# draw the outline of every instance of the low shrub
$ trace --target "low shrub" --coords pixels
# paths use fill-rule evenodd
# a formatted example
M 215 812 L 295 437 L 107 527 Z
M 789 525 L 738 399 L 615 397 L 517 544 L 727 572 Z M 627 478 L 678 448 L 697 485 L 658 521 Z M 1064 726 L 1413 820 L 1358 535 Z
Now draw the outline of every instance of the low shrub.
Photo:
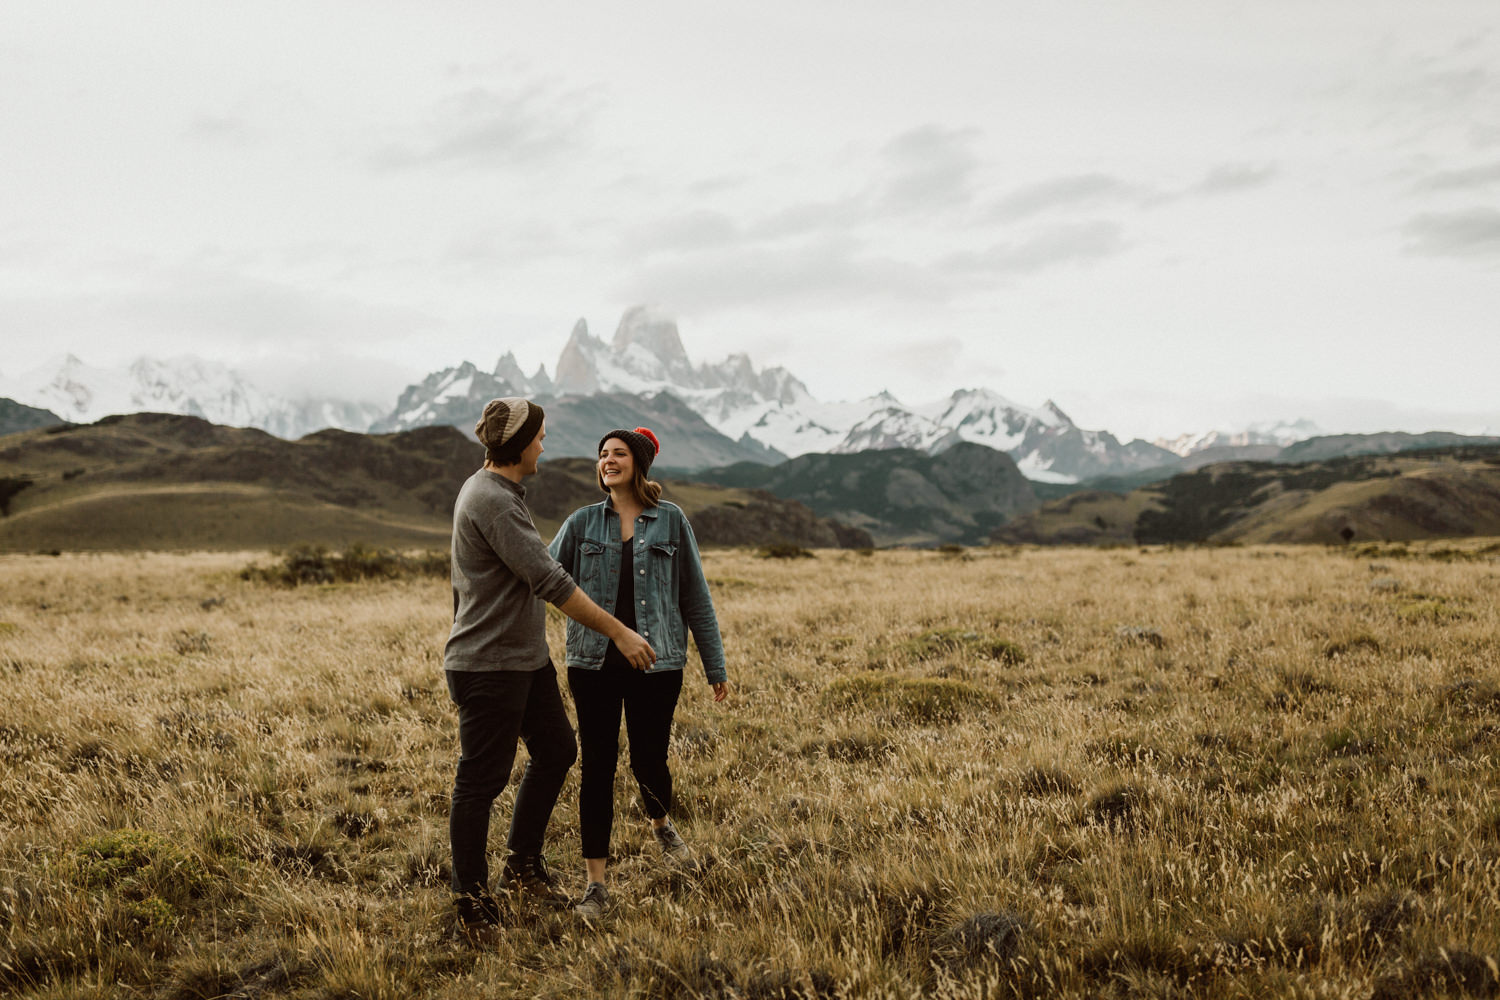
M 968 709 L 990 710 L 998 706 L 998 699 L 988 691 L 969 682 L 942 678 L 907 678 L 884 674 L 863 674 L 834 680 L 823 693 L 825 702 L 835 708 L 869 707 L 885 711 L 916 723 L 949 723 L 957 721 Z
M 986 658 L 1012 664 L 1018 664 L 1025 661 L 1026 653 L 1020 646 L 1011 641 L 992 634 L 958 628 L 942 628 L 925 632 L 905 642 L 901 647 L 904 652 L 921 661 L 943 655 L 964 654 Z
M 194 856 L 167 838 L 148 831 L 121 829 L 90 839 L 79 846 L 72 857 L 78 880 L 85 888 L 98 895 L 117 899 L 130 919 L 142 929 L 160 931 L 174 927 L 194 901 L 206 895 L 211 887 L 209 873 Z
M 797 544 L 788 542 L 774 542 L 761 547 L 757 553 L 760 558 L 767 559 L 773 558 L 783 559 L 815 558 L 815 554 L 809 550 Z
M 1409 623 L 1422 622 L 1438 624 L 1467 617 L 1469 613 L 1440 597 L 1433 597 L 1405 602 L 1396 609 L 1397 618 Z
M 405 553 L 354 543 L 340 553 L 333 553 L 324 545 L 298 544 L 282 554 L 280 563 L 269 567 L 254 565 L 245 567 L 240 574 L 243 580 L 286 586 L 355 582 L 372 579 L 390 580 L 423 577 L 448 577 L 451 571 L 450 552 L 433 550 L 417 553 Z

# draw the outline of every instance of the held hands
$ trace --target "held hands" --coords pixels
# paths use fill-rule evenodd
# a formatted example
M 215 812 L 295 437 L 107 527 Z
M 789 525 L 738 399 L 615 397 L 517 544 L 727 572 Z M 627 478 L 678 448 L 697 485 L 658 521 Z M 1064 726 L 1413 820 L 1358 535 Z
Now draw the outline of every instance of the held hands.
M 656 661 L 656 653 L 647 641 L 635 631 L 626 629 L 621 636 L 615 638 L 615 645 L 634 669 L 645 670 Z

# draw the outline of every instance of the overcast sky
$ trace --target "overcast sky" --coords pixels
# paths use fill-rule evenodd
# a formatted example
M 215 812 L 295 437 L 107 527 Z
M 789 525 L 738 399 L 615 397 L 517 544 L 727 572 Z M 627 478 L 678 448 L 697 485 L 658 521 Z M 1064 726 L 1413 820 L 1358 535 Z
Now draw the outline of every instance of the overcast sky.
M 979 385 L 1031 406 L 1051 397 L 1081 425 L 1144 437 L 1307 416 L 1329 430 L 1500 429 L 1500 4 L 1492 0 L 1200 0 L 667 3 L 387 2 L 6 2 L 0 19 L 0 373 L 11 377 L 67 350 L 96 365 L 187 353 L 247 367 L 274 389 L 362 387 L 381 400 L 428 372 L 469 359 L 487 368 L 510 349 L 528 370 L 554 361 L 579 316 L 607 340 L 626 306 L 646 302 L 674 314 L 695 362 L 745 351 L 758 367 L 785 365 L 825 401 L 889 390 L 913 404 Z

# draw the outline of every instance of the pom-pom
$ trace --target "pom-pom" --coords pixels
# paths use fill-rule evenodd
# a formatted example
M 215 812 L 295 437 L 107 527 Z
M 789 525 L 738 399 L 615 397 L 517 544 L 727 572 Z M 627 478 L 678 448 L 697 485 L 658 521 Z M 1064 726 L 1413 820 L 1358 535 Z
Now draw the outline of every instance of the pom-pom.
M 650 440 L 654 448 L 657 455 L 659 455 L 661 450 L 660 442 L 654 432 L 648 428 L 644 427 L 636 427 L 635 431 Z

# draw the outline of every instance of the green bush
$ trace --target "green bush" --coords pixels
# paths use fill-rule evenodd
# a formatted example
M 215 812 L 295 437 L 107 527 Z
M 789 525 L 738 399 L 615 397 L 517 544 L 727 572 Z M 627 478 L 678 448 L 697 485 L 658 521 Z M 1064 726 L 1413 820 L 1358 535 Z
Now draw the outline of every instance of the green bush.
M 807 549 L 794 543 L 786 542 L 776 542 L 761 547 L 758 552 L 760 558 L 796 559 L 801 558 L 815 558 L 814 553 Z
M 205 868 L 195 857 L 167 838 L 148 831 L 121 829 L 85 841 L 75 851 L 73 857 L 78 879 L 85 888 L 101 896 L 113 897 L 123 903 L 126 913 L 143 927 L 158 930 L 173 926 L 193 901 L 206 895 L 210 887 L 210 878 Z
M 959 628 L 941 628 L 927 631 L 902 644 L 902 650 L 919 661 L 947 655 L 964 654 L 986 658 L 1012 664 L 1024 662 L 1026 658 L 1025 651 L 1015 643 L 992 634 Z
M 356 582 L 366 580 L 391 580 L 429 576 L 448 577 L 451 570 L 450 554 L 445 551 L 430 550 L 414 554 L 372 547 L 361 543 L 350 544 L 342 553 L 333 553 L 324 545 L 304 544 L 294 546 L 283 554 L 280 563 L 269 567 L 254 565 L 245 567 L 240 574 L 242 579 L 285 586 Z

